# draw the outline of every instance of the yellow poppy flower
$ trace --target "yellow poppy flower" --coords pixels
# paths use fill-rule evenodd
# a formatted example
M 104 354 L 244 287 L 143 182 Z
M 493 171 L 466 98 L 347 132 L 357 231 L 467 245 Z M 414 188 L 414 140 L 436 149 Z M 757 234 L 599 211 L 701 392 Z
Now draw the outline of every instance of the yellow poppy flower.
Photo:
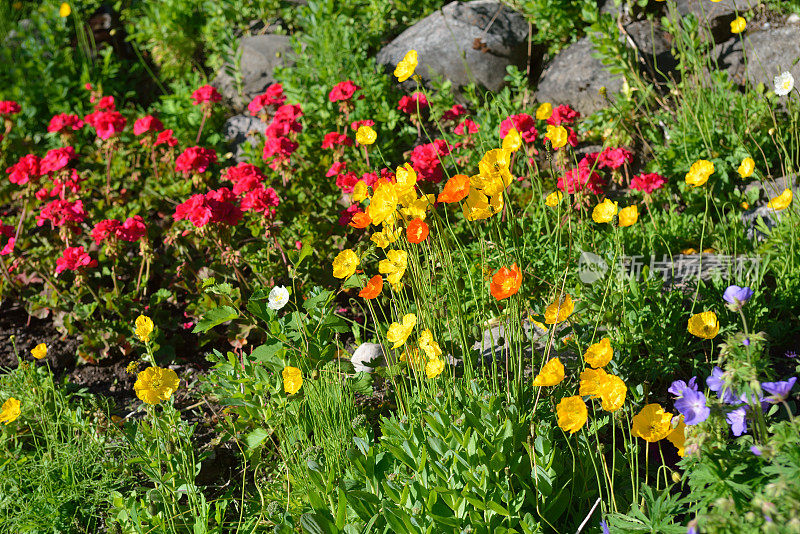
M 502 150 L 513 153 L 517 151 L 521 147 L 522 141 L 521 137 L 519 133 L 515 128 L 511 128 L 503 139 L 502 142 Z
M 749 157 L 743 159 L 737 171 L 741 178 L 747 178 L 752 175 L 754 171 L 755 163 L 753 159 Z
M 433 335 L 429 329 L 425 329 L 420 334 L 419 345 L 429 359 L 435 359 L 441 357 L 442 351 L 438 343 L 433 339 Z
M 42 359 L 47 355 L 48 350 L 46 344 L 41 343 L 34 347 L 31 351 L 32 356 L 37 360 Z
M 746 26 L 746 21 L 743 17 L 739 16 L 730 23 L 731 32 L 735 34 L 741 33 L 745 30 Z
M 558 298 L 548 305 L 545 311 L 545 324 L 557 324 L 566 320 L 572 313 L 574 309 L 574 304 L 569 294 L 565 294 L 560 304 Z
M 548 207 L 556 208 L 563 198 L 563 193 L 560 191 L 555 191 L 546 196 L 545 203 Z
M 560 383 L 565 377 L 563 365 L 558 357 L 549 360 L 541 369 L 539 373 L 535 378 L 533 382 L 533 386 L 554 386 Z
M 606 365 L 610 362 L 613 356 L 613 349 L 608 338 L 604 338 L 599 342 L 589 346 L 584 355 L 584 359 L 591 367 L 596 368 L 604 367 Z
M 137 338 L 141 341 L 146 343 L 150 341 L 150 337 L 154 329 L 154 325 L 152 320 L 148 317 L 144 315 L 139 315 L 135 322 L 135 334 Z
M 501 211 L 504 203 L 502 195 L 497 195 L 493 197 L 488 197 L 481 191 L 471 186 L 468 197 L 465 200 L 462 207 L 464 216 L 468 221 L 472 221 L 486 219 Z
M 627 227 L 632 225 L 636 223 L 639 215 L 638 208 L 635 204 L 622 209 L 619 212 L 619 227 Z
M 672 429 L 671 426 L 672 414 L 666 411 L 657 403 L 647 405 L 636 415 L 632 418 L 632 430 L 633 434 L 651 443 L 656 442 L 666 437 Z
M 416 50 L 409 50 L 395 68 L 394 74 L 397 78 L 399 82 L 403 82 L 412 76 L 418 64 L 418 56 Z
M 477 188 L 482 190 L 485 195 L 492 196 L 496 196 L 501 194 L 510 185 L 512 178 L 509 167 L 510 163 L 510 153 L 503 149 L 494 149 L 487 152 L 479 162 L 479 175 L 470 180 L 472 184 Z
M 780 195 L 771 199 L 768 204 L 768 207 L 777 211 L 783 210 L 788 207 L 791 203 L 793 198 L 793 192 L 789 189 L 785 189 L 783 193 Z
M 148 404 L 154 405 L 169 399 L 178 388 L 180 380 L 177 375 L 173 370 L 152 366 L 138 373 L 134 388 L 137 397 L 144 402 Z
M 438 357 L 430 360 L 426 363 L 425 369 L 426 375 L 428 379 L 432 379 L 436 377 L 443 372 L 445 365 L 444 361 Z
M 611 412 L 618 410 L 624 403 L 627 392 L 627 387 L 622 379 L 614 375 L 607 375 L 600 385 L 598 392 L 601 401 L 601 405 L 604 410 Z
M 715 337 L 719 331 L 720 326 L 716 314 L 710 311 L 695 314 L 688 320 L 688 332 L 695 336 L 706 339 L 711 339 Z
M 547 125 L 547 130 L 545 136 L 548 140 L 550 140 L 553 148 L 561 148 L 567 144 L 568 134 L 567 130 L 562 126 Z
M 301 389 L 303 382 L 302 371 L 298 368 L 290 366 L 286 366 L 282 371 L 282 375 L 284 390 L 287 394 L 292 395 Z
M 402 232 L 402 228 L 394 228 L 387 225 L 379 232 L 372 233 L 371 239 L 379 248 L 384 248 L 397 241 Z
M 603 368 L 593 369 L 589 368 L 581 372 L 580 376 L 579 395 L 584 396 L 599 396 L 602 386 L 608 375 Z
M 553 108 L 551 103 L 542 103 L 537 109 L 535 115 L 537 120 L 547 120 L 552 116 Z
M 415 219 L 426 220 L 427 212 L 435 203 L 436 199 L 435 195 L 430 194 L 421 196 L 418 198 L 413 190 L 399 200 L 404 207 L 399 210 L 407 222 Z
M 11 397 L 4 402 L 0 411 L 0 422 L 1 422 L 7 425 L 9 424 L 18 418 L 21 412 L 20 405 L 20 401 L 13 397 Z
M 60 5 L 59 12 L 60 17 L 64 18 L 68 17 L 71 13 L 71 8 L 69 4 L 65 2 Z
M 350 249 L 345 249 L 337 255 L 333 262 L 333 276 L 342 279 L 346 279 L 354 274 L 360 261 L 356 253 Z
M 592 213 L 592 217 L 595 222 L 600 224 L 604 223 L 608 223 L 612 221 L 618 210 L 618 202 L 613 202 L 606 198 L 603 202 L 595 206 Z
M 374 129 L 367 125 L 360 125 L 356 133 L 356 140 L 358 144 L 363 145 L 369 145 L 373 144 L 376 140 L 377 134 Z
M 395 322 L 391 323 L 387 332 L 387 340 L 393 344 L 392 348 L 397 348 L 403 345 L 411 333 L 416 323 L 416 315 L 409 313 L 404 316 L 401 323 Z
M 390 218 L 394 213 L 396 209 L 398 201 L 398 194 L 394 184 L 386 182 L 381 182 L 375 189 L 369 205 L 365 210 L 374 224 L 378 225 Z
M 417 175 L 411 164 L 405 163 L 404 165 L 396 168 L 396 180 L 395 189 L 398 198 L 411 191 L 412 191 L 417 181 Z
M 684 416 L 680 414 L 677 425 L 666 437 L 678 450 L 677 452 L 680 457 L 684 457 L 685 453 L 685 430 L 686 426 L 684 420 Z
M 712 162 L 705 160 L 699 160 L 693 163 L 685 177 L 686 183 L 694 187 L 699 187 L 706 183 L 709 178 L 715 171 L 714 165 Z
M 387 259 L 381 260 L 379 263 L 379 273 L 387 275 L 387 281 L 394 286 L 398 285 L 407 268 L 407 252 L 400 250 L 390 250 L 387 254 Z
M 369 197 L 368 188 L 367 184 L 362 180 L 358 180 L 353 189 L 352 198 L 353 202 L 361 202 Z
M 581 429 L 586 423 L 588 418 L 588 411 L 586 405 L 580 396 L 573 396 L 563 398 L 556 407 L 558 422 L 559 427 L 563 430 L 574 433 Z

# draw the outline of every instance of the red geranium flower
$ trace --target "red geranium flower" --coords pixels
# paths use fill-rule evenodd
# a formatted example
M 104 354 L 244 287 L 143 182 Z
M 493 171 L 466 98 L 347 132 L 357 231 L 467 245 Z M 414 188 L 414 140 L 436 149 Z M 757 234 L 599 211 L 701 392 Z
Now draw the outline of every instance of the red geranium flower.
M 222 97 L 220 93 L 215 88 L 210 85 L 204 85 L 193 92 L 191 96 L 193 100 L 193 105 L 198 105 L 204 103 L 212 103 L 221 101 Z
M 451 108 L 444 113 L 442 117 L 442 121 L 451 121 L 455 122 L 460 116 L 465 115 L 467 111 L 461 104 L 456 104 Z
M 18 114 L 21 110 L 21 108 L 17 102 L 13 101 L 0 101 L 0 115 L 5 115 L 3 116 Z
M 466 119 L 458 124 L 453 132 L 457 135 L 472 134 L 478 132 L 480 125 L 479 125 L 470 119 Z
M 446 141 L 438 139 L 433 142 L 415 147 L 412 152 L 409 159 L 414 169 L 422 180 L 434 183 L 441 181 L 443 171 L 440 159 L 446 156 L 450 153 L 450 148 Z
M 535 127 L 535 120 L 529 114 L 522 114 L 512 115 L 503 120 L 500 125 L 500 137 L 504 139 L 512 127 L 517 130 L 524 141 L 528 143 L 533 143 L 537 136 L 537 131 Z
M 136 136 L 139 136 L 151 132 L 155 133 L 163 130 L 164 128 L 163 123 L 157 118 L 151 115 L 148 115 L 137 120 L 134 124 L 133 131 Z
M 50 122 L 47 129 L 48 132 L 64 132 L 70 129 L 74 131 L 81 129 L 84 125 L 84 123 L 77 115 L 71 114 L 58 114 L 53 117 Z
M 74 202 L 61 199 L 56 199 L 45 205 L 37 217 L 37 226 L 43 226 L 45 222 L 49 220 L 55 227 L 60 227 L 69 224 L 79 224 L 85 219 L 86 215 L 81 199 Z
M 207 170 L 209 166 L 217 162 L 217 157 L 214 150 L 196 146 L 188 148 L 176 158 L 176 163 L 175 168 L 177 172 L 183 172 L 184 174 L 195 173 L 202 173 Z
M 280 200 L 275 190 L 271 187 L 266 187 L 262 184 L 258 184 L 256 187 L 246 193 L 243 198 L 241 204 L 241 209 L 246 211 L 265 212 L 280 205 Z
M 623 166 L 623 165 L 632 161 L 632 153 L 624 148 L 611 148 L 609 147 L 600 152 L 597 157 L 599 168 L 605 168 L 616 169 Z
M 257 116 L 262 109 L 271 106 L 280 106 L 285 102 L 286 97 L 283 93 L 282 84 L 277 83 L 269 86 L 264 93 L 255 97 L 248 105 L 248 109 L 253 116 Z
M 20 158 L 18 162 L 6 170 L 9 175 L 9 181 L 18 185 L 24 185 L 30 181 L 35 181 L 43 174 L 40 169 L 40 164 L 41 160 L 37 155 L 29 154 Z
M 173 137 L 173 129 L 166 129 L 158 134 L 155 143 L 154 141 L 154 146 L 157 146 L 161 144 L 167 144 L 167 146 L 172 147 L 176 146 L 178 144 L 178 140 Z
M 663 187 L 667 180 L 662 176 L 656 173 L 643 173 L 636 176 L 635 175 L 630 184 L 631 189 L 641 191 L 648 194 Z
M 416 114 L 421 112 L 429 107 L 429 104 L 425 95 L 420 92 L 415 92 L 410 96 L 405 95 L 401 98 L 397 109 L 408 114 Z
M 84 267 L 96 267 L 98 264 L 96 260 L 93 261 L 82 245 L 77 247 L 69 247 L 65 249 L 61 258 L 56 259 L 56 276 L 65 270 L 76 271 Z
M 56 172 L 66 167 L 70 162 L 78 157 L 75 152 L 74 148 L 71 146 L 55 149 L 50 150 L 40 162 L 40 171 L 42 175 L 49 173 Z
M 367 119 L 365 120 L 361 120 L 352 122 L 350 126 L 353 131 L 357 131 L 361 126 L 369 126 L 371 127 L 375 125 L 375 121 Z
M 84 117 L 85 122 L 92 126 L 96 130 L 98 137 L 104 140 L 117 135 L 124 130 L 126 124 L 126 120 L 119 112 L 113 111 L 97 111 Z
M 571 124 L 580 117 L 580 113 L 572 109 L 566 105 L 560 105 L 554 109 L 551 116 L 547 119 L 547 123 L 551 125 L 558 125 Z
M 106 96 L 101 98 L 95 106 L 95 111 L 115 111 L 116 109 L 115 104 L 115 100 L 113 96 Z
M 223 178 L 228 180 L 233 183 L 233 190 L 234 194 L 238 195 L 249 192 L 263 182 L 266 178 L 259 168 L 251 164 L 241 162 L 236 166 L 227 168 L 223 173 Z
M 346 80 L 335 85 L 329 94 L 329 102 L 345 101 L 350 100 L 353 96 L 355 92 L 362 88 L 349 80 Z

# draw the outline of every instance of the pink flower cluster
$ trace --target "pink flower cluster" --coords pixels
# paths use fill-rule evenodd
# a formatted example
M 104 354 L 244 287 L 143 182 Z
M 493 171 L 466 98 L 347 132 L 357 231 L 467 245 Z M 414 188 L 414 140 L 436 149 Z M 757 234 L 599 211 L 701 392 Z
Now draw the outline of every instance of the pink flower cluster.
M 40 163 L 40 172 L 42 175 L 59 171 L 67 166 L 72 161 L 78 157 L 73 146 L 68 146 L 68 147 L 53 149 L 47 152 L 47 153 Z
M 228 168 L 222 177 L 234 183 L 232 193 L 242 197 L 240 206 L 243 211 L 263 212 L 270 216 L 274 215 L 274 208 L 279 205 L 280 200 L 275 190 L 271 187 L 265 187 L 263 182 L 266 178 L 260 170 L 252 164 L 240 163 L 236 166 Z
M 299 146 L 290 136 L 303 130 L 299 120 L 303 114 L 300 105 L 285 104 L 278 107 L 272 120 L 265 133 L 266 139 L 265 146 L 262 153 L 262 157 L 265 161 L 269 161 L 269 166 L 274 169 L 284 163 L 288 163 L 291 156 Z
M 164 125 L 159 119 L 151 115 L 148 115 L 136 120 L 134 124 L 133 131 L 134 135 L 139 136 L 149 133 L 157 133 L 164 130 Z
M 9 175 L 9 182 L 22 186 L 30 182 L 35 182 L 43 174 L 40 169 L 40 164 L 41 160 L 37 155 L 29 154 L 20 158 L 18 162 L 6 170 Z
M 410 156 L 410 160 L 411 164 L 421 180 L 436 183 L 440 182 L 443 176 L 443 169 L 441 163 L 441 159 L 450 154 L 451 148 L 445 140 L 437 139 L 431 143 L 420 145 L 414 148 Z
M 644 192 L 644 193 L 649 194 L 663 187 L 667 180 L 662 176 L 656 173 L 643 173 L 635 176 L 632 180 L 630 186 L 631 189 Z
M 193 105 L 209 104 L 221 101 L 222 97 L 220 93 L 211 85 L 204 85 L 193 92 L 191 96 L 193 100 Z
M 219 223 L 234 226 L 242 219 L 243 212 L 237 203 L 236 195 L 230 189 L 223 187 L 217 190 L 212 190 L 205 194 L 196 194 L 177 206 L 173 216 L 174 220 L 188 220 L 196 227 L 202 227 L 209 223 Z
M 340 82 L 333 87 L 328 96 L 329 101 L 333 103 L 343 101 L 349 101 L 361 87 L 357 85 L 350 80 L 346 80 L 341 82 Z M 363 98 L 362 94 L 361 98 Z
M 255 97 L 248 105 L 248 109 L 253 116 L 257 116 L 263 109 L 276 108 L 285 103 L 286 97 L 283 93 L 282 84 L 276 83 L 269 86 L 264 93 Z
M 13 101 L 0 101 L 0 115 L 5 116 L 17 114 L 21 111 L 21 108 L 17 102 Z
M 4 256 L 10 254 L 13 250 L 15 243 L 15 232 L 13 226 L 3 224 L 0 220 L 0 236 L 3 236 L 7 238 L 6 242 L 3 247 L 0 251 L 0 256 Z
M 65 249 L 62 256 L 56 260 L 56 276 L 65 270 L 76 271 L 84 267 L 95 267 L 98 265 L 97 260 L 93 260 L 85 250 L 83 246 L 79 246 L 75 247 L 69 247 Z
M 420 92 L 414 92 L 411 96 L 405 95 L 400 99 L 397 109 L 410 115 L 418 114 L 427 109 L 429 106 L 428 100 L 424 94 Z
M 47 220 L 55 227 L 59 227 L 71 224 L 78 224 L 84 221 L 86 214 L 81 200 L 77 200 L 73 202 L 62 199 L 56 199 L 42 207 L 40 213 L 37 217 L 37 226 L 43 226 Z
M 69 131 L 70 129 L 74 131 L 80 130 L 84 125 L 84 121 L 80 119 L 77 115 L 71 114 L 59 114 L 52 117 L 47 129 L 48 132 L 56 132 L 60 133 Z
M 124 241 L 133 242 L 137 241 L 146 235 L 146 226 L 141 215 L 136 215 L 127 219 L 122 223 L 115 219 L 109 219 L 98 222 L 93 229 L 90 234 L 95 243 L 99 244 L 112 237 Z
M 117 135 L 124 130 L 127 121 L 118 111 L 96 111 L 84 117 L 84 121 L 95 129 L 99 138 L 105 140 Z
M 196 146 L 188 148 L 176 158 L 175 165 L 176 172 L 181 172 L 185 175 L 192 173 L 202 173 L 206 171 L 209 166 L 217 162 L 217 156 L 214 150 Z

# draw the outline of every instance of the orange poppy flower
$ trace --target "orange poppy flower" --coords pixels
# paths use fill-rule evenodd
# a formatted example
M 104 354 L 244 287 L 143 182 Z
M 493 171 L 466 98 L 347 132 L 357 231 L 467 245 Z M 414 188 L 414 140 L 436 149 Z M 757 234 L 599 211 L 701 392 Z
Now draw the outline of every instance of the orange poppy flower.
M 407 238 L 410 243 L 415 244 L 422 242 L 429 236 L 429 227 L 422 219 L 414 219 L 409 224 L 406 231 Z
M 469 193 L 470 185 L 470 180 L 468 176 L 461 174 L 457 174 L 450 178 L 446 183 L 444 189 L 438 196 L 438 202 L 451 203 L 458 202 L 466 198 Z
M 366 299 L 373 299 L 378 296 L 381 292 L 383 287 L 383 280 L 381 275 L 375 275 L 369 280 L 363 289 L 359 292 L 359 296 Z
M 505 299 L 518 292 L 522 281 L 522 273 L 515 262 L 511 267 L 502 267 L 493 277 L 490 286 L 490 291 L 493 297 L 499 300 Z
M 356 212 L 353 216 L 351 221 L 349 224 L 350 226 L 358 229 L 362 229 L 367 227 L 371 224 L 372 220 L 368 214 L 364 212 Z

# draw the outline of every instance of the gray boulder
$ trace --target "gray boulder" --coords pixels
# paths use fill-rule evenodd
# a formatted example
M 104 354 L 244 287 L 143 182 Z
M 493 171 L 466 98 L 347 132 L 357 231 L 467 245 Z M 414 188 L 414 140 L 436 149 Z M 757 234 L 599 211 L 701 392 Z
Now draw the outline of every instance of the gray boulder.
M 267 87 L 276 82 L 273 72 L 277 66 L 286 67 L 294 65 L 294 55 L 290 37 L 282 35 L 265 34 L 242 37 L 239 42 L 241 86 L 241 95 L 239 91 L 239 84 L 235 65 L 226 64 L 220 69 L 212 83 L 216 87 L 233 109 L 240 111 L 246 108 L 247 104 L 256 96 L 263 93 Z
M 752 240 L 761 241 L 768 236 L 758 228 L 760 219 L 766 228 L 770 230 L 778 224 L 785 211 L 798 210 L 798 195 L 800 195 L 800 186 L 796 185 L 796 174 L 792 174 L 769 181 L 764 182 L 756 181 L 752 182 L 745 187 L 745 194 L 749 196 L 753 190 L 759 190 L 759 202 L 750 209 L 742 214 L 742 218 L 747 238 Z M 793 196 L 792 204 L 785 210 L 777 211 L 767 206 L 769 200 L 783 193 L 785 189 L 791 189 Z
M 351 362 L 356 372 L 363 372 L 372 373 L 376 367 L 382 367 L 387 365 L 385 355 L 381 345 L 374 343 L 362 343 L 354 352 L 351 358 Z
M 745 55 L 747 59 L 746 77 L 752 84 L 764 83 L 769 90 L 773 88 L 774 77 L 784 71 L 790 71 L 796 80 L 800 80 L 800 37 L 800 27 L 792 25 L 781 28 L 769 29 L 748 34 L 745 44 Z
M 690 14 L 695 16 L 699 22 L 700 28 L 706 39 L 712 39 L 717 43 L 725 41 L 731 37 L 730 24 L 738 15 L 748 11 L 758 3 L 751 0 L 722 0 L 718 2 L 710 2 L 706 0 L 675 0 L 676 11 L 682 17 Z
M 452 82 L 456 88 L 474 82 L 494 92 L 502 88 L 507 67 L 512 64 L 524 70 L 528 56 L 528 24 L 522 15 L 504 6 L 501 2 L 494 0 L 475 0 L 467 2 L 454 1 L 407 29 L 379 52 L 376 61 L 391 71 L 410 49 L 417 50 L 419 62 L 416 73 L 428 81 L 440 76 Z M 536 53 L 541 59 L 541 52 Z
M 677 65 L 677 60 L 672 54 L 672 36 L 659 25 L 647 20 L 639 20 L 625 26 L 625 30 L 644 62 L 649 75 L 653 79 L 660 81 L 668 79 L 670 73 L 674 71 Z
M 251 146 L 256 147 L 264 143 L 264 136 L 267 126 L 265 123 L 258 118 L 246 115 L 236 115 L 226 120 L 223 129 L 223 134 L 230 145 L 231 150 L 237 163 L 244 161 L 244 143 L 249 142 Z
M 539 82 L 536 99 L 540 102 L 549 102 L 555 105 L 567 104 L 586 116 L 608 105 L 606 98 L 601 94 L 601 88 L 605 88 L 608 94 L 618 93 L 624 84 L 619 76 L 612 75 L 600 61 L 594 57 L 595 48 L 589 37 L 584 37 L 560 52 L 545 69 Z

